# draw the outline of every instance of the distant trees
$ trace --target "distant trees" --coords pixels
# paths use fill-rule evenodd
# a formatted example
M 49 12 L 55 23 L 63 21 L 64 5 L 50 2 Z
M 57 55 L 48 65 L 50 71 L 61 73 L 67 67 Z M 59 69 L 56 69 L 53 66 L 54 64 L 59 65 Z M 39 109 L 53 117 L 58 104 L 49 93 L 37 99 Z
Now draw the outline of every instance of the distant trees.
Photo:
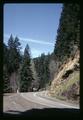
M 39 89 L 40 85 L 40 83 L 37 71 L 36 70 L 35 65 L 33 59 L 31 59 L 31 68 L 34 80 L 33 80 L 31 84 L 32 90 L 33 91 L 37 91 Z
M 11 35 L 8 41 L 8 45 L 7 47 L 4 43 L 3 45 L 4 49 L 4 54 L 3 58 L 4 56 L 3 61 L 4 59 L 3 73 L 4 87 L 4 92 L 8 92 L 6 91 L 11 92 L 15 92 L 16 90 L 14 88 L 14 84 L 16 88 L 17 82 L 16 84 L 17 79 L 16 81 L 16 76 L 18 72 L 18 70 L 20 63 L 21 56 L 20 53 L 20 45 L 21 45 L 19 41 L 18 37 L 15 37 L 15 40 L 12 35 Z M 10 89 L 12 90 L 9 90 Z
M 8 70 L 10 74 L 13 72 L 18 70 L 20 62 L 20 45 L 21 45 L 19 41 L 18 37 L 17 37 L 14 39 L 12 35 L 11 35 L 8 41 L 8 48 L 9 52 L 8 59 Z
M 32 66 L 30 54 L 30 50 L 28 44 L 26 46 L 24 51 L 24 55 L 21 55 L 20 48 L 21 50 L 21 45 L 19 41 L 19 38 L 17 37 L 13 38 L 13 36 L 11 35 L 8 41 L 8 45 L 7 47 L 4 43 L 3 45 L 4 49 L 4 57 L 3 55 L 4 59 L 3 73 L 4 87 L 4 92 L 16 92 L 18 88 L 21 92 L 24 92 L 31 91 L 31 83 L 34 79 L 34 78 L 31 66 Z
M 30 51 L 28 44 L 27 44 L 24 51 L 23 63 L 22 63 L 20 71 L 20 91 L 22 92 L 26 92 L 31 91 L 31 83 L 33 79 L 33 77 L 31 69 L 31 64 Z
M 43 52 L 40 57 L 34 59 L 34 62 L 36 70 L 38 74 L 39 80 L 39 85 L 40 89 L 45 88 L 49 82 L 50 77 L 49 66 L 49 59 L 50 55 L 45 55 Z
M 4 43 L 3 45 L 4 49 L 4 61 L 3 72 L 4 88 L 4 92 L 16 92 L 17 90 L 17 88 L 20 92 L 24 92 L 33 91 L 33 88 L 35 88 L 39 89 L 39 81 L 40 83 L 39 79 L 37 71 L 36 71 L 33 59 L 31 59 L 30 53 L 30 49 L 28 45 L 28 43 L 25 48 L 24 53 L 22 56 L 20 50 L 21 49 L 21 45 L 19 41 L 19 38 L 17 37 L 13 38 L 13 36 L 11 35 L 8 41 L 8 45 L 7 47 Z
M 11 92 L 10 84 L 9 77 L 8 68 L 7 70 L 8 66 L 8 52 L 9 52 L 7 47 L 3 42 L 3 53 L 4 51 L 3 58 L 3 84 L 4 82 L 3 91 L 6 92 Z
M 4 84 L 3 88 L 3 92 L 8 93 L 6 92 L 11 92 L 11 88 L 9 79 L 9 75 L 6 67 L 5 65 L 3 68 L 3 81 L 4 79 L 3 84 Z

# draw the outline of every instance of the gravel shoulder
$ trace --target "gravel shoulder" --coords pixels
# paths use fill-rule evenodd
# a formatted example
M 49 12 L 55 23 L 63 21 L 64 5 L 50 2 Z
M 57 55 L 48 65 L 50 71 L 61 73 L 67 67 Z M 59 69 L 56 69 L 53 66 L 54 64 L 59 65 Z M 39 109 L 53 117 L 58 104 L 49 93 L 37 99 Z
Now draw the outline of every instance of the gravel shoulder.
M 78 108 L 80 107 L 80 102 L 79 104 L 75 104 L 77 103 L 70 101 L 72 102 L 69 101 L 61 100 L 54 97 L 51 97 L 47 95 L 48 91 L 44 91 L 42 92 L 38 92 L 37 95 L 38 96 L 43 98 L 49 100 L 56 102 L 61 102 L 59 103 L 67 104 L 71 106 L 74 106 Z

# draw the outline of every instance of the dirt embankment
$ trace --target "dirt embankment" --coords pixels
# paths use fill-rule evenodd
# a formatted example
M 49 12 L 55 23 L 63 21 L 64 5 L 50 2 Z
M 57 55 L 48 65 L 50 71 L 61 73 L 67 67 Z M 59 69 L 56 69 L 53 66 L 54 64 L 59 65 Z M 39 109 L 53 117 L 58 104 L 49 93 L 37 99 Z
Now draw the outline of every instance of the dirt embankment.
M 59 70 L 58 74 L 55 76 L 53 81 L 51 85 L 51 87 L 48 93 L 49 96 L 54 96 L 60 99 L 65 100 L 69 100 L 73 102 L 73 101 L 79 103 L 79 92 L 80 88 L 79 84 L 80 80 L 79 76 L 80 76 L 79 61 L 79 52 L 78 50 L 73 58 L 69 58 L 67 62 L 60 67 Z

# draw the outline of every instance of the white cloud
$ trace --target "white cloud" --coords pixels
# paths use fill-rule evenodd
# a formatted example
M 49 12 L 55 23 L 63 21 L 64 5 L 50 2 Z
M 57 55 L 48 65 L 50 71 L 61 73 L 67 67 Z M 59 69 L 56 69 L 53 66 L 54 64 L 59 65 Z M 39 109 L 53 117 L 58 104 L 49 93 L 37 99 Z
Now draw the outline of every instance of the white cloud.
M 23 41 L 26 42 L 28 41 L 29 42 L 40 44 L 47 45 L 51 45 L 51 46 L 55 44 L 49 42 L 36 40 L 34 39 L 29 38 L 31 39 L 27 38 L 24 38 L 20 37 L 19 38 L 23 43 Z M 5 39 L 5 37 L 8 38 L 11 36 L 7 34 L 5 34 L 4 37 Z
M 39 44 L 49 45 L 53 45 L 53 43 L 48 42 L 44 41 L 40 41 L 32 39 L 26 38 L 20 38 L 21 40 L 31 42 Z

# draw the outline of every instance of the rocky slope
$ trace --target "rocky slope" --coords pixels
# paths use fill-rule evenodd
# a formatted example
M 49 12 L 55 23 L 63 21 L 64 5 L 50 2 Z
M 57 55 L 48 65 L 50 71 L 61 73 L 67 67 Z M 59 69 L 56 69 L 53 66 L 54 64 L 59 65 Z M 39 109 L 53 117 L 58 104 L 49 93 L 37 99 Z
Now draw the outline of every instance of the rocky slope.
M 72 101 L 73 103 L 73 101 L 77 103 L 79 102 L 79 90 L 80 92 L 79 81 L 80 83 L 79 77 L 80 73 L 79 68 L 79 59 L 80 55 L 79 50 L 78 50 L 73 58 L 72 57 L 67 60 L 66 63 L 62 64 L 61 67 L 60 67 L 57 75 L 55 75 L 54 79 L 51 85 L 50 89 L 48 93 L 49 96 L 57 97 L 58 98 L 64 100 Z

